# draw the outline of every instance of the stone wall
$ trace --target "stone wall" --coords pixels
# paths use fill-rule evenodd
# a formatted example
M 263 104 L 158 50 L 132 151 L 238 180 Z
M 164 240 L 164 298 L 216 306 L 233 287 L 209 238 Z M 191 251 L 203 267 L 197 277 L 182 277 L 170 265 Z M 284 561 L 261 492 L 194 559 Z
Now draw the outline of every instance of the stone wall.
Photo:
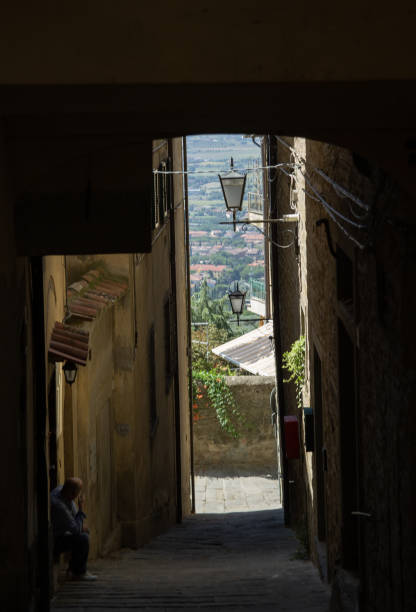
M 217 470 L 222 473 L 233 473 L 240 471 L 255 473 L 276 473 L 277 467 L 276 441 L 274 437 L 270 414 L 270 395 L 275 383 L 273 377 L 250 376 L 232 376 L 225 379 L 235 399 L 237 406 L 246 422 L 239 438 L 235 439 L 222 430 L 214 411 L 208 404 L 202 406 L 199 412 L 199 419 L 194 424 L 194 457 L 196 474 L 202 471 L 213 471 Z
M 302 412 L 296 405 L 292 390 L 285 386 L 285 413 L 298 415 L 303 451 L 299 460 L 292 460 L 289 466 L 292 524 L 301 521 L 308 526 L 311 552 L 321 571 L 333 584 L 335 610 L 338 591 L 343 592 L 346 577 L 359 576 L 359 589 L 360 609 L 395 612 L 414 609 L 415 589 L 409 573 L 413 548 L 411 518 L 414 505 L 413 442 L 415 420 L 410 401 L 415 369 L 413 353 L 407 349 L 413 345 L 414 290 L 411 276 L 415 253 L 409 228 L 414 224 L 414 210 L 408 197 L 374 164 L 338 147 L 323 143 L 287 138 L 310 167 L 319 168 L 371 207 L 368 234 L 349 225 L 346 231 L 368 247 L 361 249 L 338 228 L 320 202 L 303 194 L 302 187 L 310 194 L 310 186 L 297 177 L 297 192 L 291 191 L 290 180 L 285 175 L 278 178 L 279 215 L 293 211 L 290 204 L 295 205 L 300 216 L 297 247 L 279 251 L 282 349 L 286 351 L 302 331 L 306 338 L 306 380 L 304 390 L 304 405 L 314 409 L 315 437 L 321 421 L 322 443 L 309 453 L 304 444 L 304 424 Z M 312 184 L 339 213 L 357 222 L 346 201 L 315 173 Z M 317 393 L 316 363 L 321 363 L 321 394 Z M 279 161 L 289 160 L 287 148 L 279 147 Z M 344 295 L 344 283 L 348 275 L 350 282 L 348 300 Z M 318 478 L 323 481 L 323 496 L 319 504 Z M 328 224 L 329 241 L 323 224 L 318 222 L 324 218 Z M 359 518 L 351 513 L 357 510 L 368 514 Z M 318 394 L 322 400 L 321 420 L 319 417 Z M 343 261 L 349 261 L 347 274 Z M 325 461 L 319 464 L 324 450 Z M 331 254 L 331 241 L 336 255 Z

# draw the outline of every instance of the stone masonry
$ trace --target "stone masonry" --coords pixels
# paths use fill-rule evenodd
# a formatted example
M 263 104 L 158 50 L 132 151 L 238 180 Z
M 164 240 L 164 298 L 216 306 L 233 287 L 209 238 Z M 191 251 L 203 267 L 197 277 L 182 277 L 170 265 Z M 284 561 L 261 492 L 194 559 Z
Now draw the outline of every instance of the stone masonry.
M 207 404 L 201 407 L 198 421 L 194 423 L 194 452 L 195 468 L 197 473 L 212 470 L 228 471 L 241 470 L 252 473 L 276 473 L 277 455 L 270 414 L 270 394 L 274 384 L 274 377 L 250 376 L 232 376 L 225 379 L 236 401 L 237 406 L 245 421 L 239 439 L 234 439 L 222 430 L 213 409 Z
M 233 490 L 250 491 L 250 511 L 222 513 L 218 505 L 213 512 L 194 515 L 138 550 L 123 550 L 109 558 L 96 561 L 90 569 L 99 575 L 96 583 L 67 582 L 55 598 L 52 610 L 72 612 L 104 612 L 110 609 L 116 612 L 127 609 L 161 612 L 208 610 L 230 612 L 254 610 L 258 612 L 327 612 L 329 604 L 329 589 L 319 578 L 318 573 L 310 561 L 304 560 L 299 544 L 291 531 L 284 527 L 282 510 L 278 502 L 271 502 L 264 510 L 263 493 L 278 492 L 277 480 L 268 479 L 266 489 L 258 477 L 232 478 L 233 487 L 221 486 L 225 493 L 225 506 L 231 504 Z M 201 507 L 203 496 L 215 495 L 220 479 L 197 479 L 197 507 Z

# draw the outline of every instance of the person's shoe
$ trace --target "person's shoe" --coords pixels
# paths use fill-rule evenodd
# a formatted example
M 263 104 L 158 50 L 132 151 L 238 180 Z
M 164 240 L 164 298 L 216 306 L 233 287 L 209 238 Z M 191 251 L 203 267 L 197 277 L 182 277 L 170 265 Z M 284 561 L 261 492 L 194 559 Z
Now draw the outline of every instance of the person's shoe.
M 97 576 L 87 571 L 83 574 L 72 574 L 72 580 L 77 581 L 93 581 L 97 580 Z

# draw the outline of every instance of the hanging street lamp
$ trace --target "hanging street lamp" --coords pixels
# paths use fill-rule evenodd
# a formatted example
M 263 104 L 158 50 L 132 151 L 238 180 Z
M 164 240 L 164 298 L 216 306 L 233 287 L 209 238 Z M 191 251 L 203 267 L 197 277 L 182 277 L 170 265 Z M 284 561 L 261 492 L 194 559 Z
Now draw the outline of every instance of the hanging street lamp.
M 273 243 L 270 237 L 258 227 L 259 223 L 265 224 L 280 223 L 299 223 L 299 213 L 285 214 L 280 218 L 276 219 L 268 219 L 264 218 L 260 220 L 251 220 L 247 219 L 237 220 L 236 215 L 237 211 L 241 211 L 242 207 L 246 182 L 246 174 L 240 174 L 234 170 L 234 161 L 231 156 L 230 165 L 230 169 L 226 174 L 218 174 L 226 206 L 228 212 L 232 212 L 233 217 L 233 221 L 220 222 L 221 225 L 225 225 L 232 224 L 235 233 L 238 224 L 243 226 L 243 231 L 246 231 L 248 225 L 253 224 L 265 237 L 269 242 Z M 292 230 L 286 230 L 293 233 L 296 239 L 297 232 L 297 228 L 294 233 Z
M 260 317 L 262 318 L 244 319 L 240 319 L 240 316 L 244 313 L 245 300 L 247 291 L 243 292 L 239 289 L 238 281 L 236 284 L 236 288 L 234 291 L 230 291 L 228 294 L 233 315 L 236 315 L 237 319 L 236 321 L 229 321 L 230 323 L 237 322 L 238 326 L 241 321 L 252 323 L 257 322 L 267 322 L 271 319 Z
M 77 368 L 76 364 L 72 361 L 66 361 L 64 367 L 63 365 L 63 370 L 66 382 L 70 385 L 72 385 L 75 381 L 77 374 Z
M 231 307 L 233 314 L 237 316 L 237 322 L 239 326 L 239 317 L 243 314 L 246 292 L 239 291 L 238 282 L 236 283 L 236 289 L 228 294 L 229 299 Z
M 227 210 L 233 213 L 233 218 L 234 232 L 236 229 L 236 215 L 237 211 L 241 211 L 244 196 L 244 192 L 246 181 L 246 174 L 240 174 L 234 170 L 234 162 L 231 156 L 230 165 L 230 171 L 222 175 L 218 174 Z

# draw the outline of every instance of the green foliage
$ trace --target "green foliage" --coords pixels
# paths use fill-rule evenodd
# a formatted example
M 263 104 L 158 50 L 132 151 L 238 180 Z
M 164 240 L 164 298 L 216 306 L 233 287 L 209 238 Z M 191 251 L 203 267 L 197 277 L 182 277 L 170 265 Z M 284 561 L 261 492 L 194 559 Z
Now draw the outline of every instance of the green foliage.
M 192 322 L 206 322 L 210 323 L 218 329 L 226 331 L 230 338 L 232 334 L 232 330 L 229 324 L 229 313 L 226 309 L 227 300 L 226 296 L 220 299 L 211 299 L 210 292 L 206 279 L 201 284 L 200 290 L 191 297 Z
M 211 349 L 224 343 L 230 338 L 227 330 L 219 329 L 210 323 L 208 326 L 202 326 L 198 327 L 192 331 L 192 361 L 194 370 L 210 370 L 214 368 L 222 370 L 227 375 L 231 374 L 229 370 L 229 364 L 222 358 L 214 354 Z M 208 340 L 208 346 L 206 343 Z
M 305 336 L 301 336 L 292 344 L 291 349 L 283 354 L 283 367 L 290 372 L 289 378 L 283 380 L 286 382 L 294 382 L 296 389 L 296 394 L 298 407 L 302 409 L 302 392 L 304 383 L 305 365 Z
M 210 406 L 214 409 L 221 428 L 232 437 L 237 439 L 240 434 L 239 429 L 243 423 L 243 418 L 237 407 L 233 396 L 225 381 L 225 376 L 215 369 L 207 371 L 201 370 L 194 370 L 192 374 L 193 388 L 193 407 L 194 421 L 199 420 L 199 412 L 200 402 L 207 400 Z

